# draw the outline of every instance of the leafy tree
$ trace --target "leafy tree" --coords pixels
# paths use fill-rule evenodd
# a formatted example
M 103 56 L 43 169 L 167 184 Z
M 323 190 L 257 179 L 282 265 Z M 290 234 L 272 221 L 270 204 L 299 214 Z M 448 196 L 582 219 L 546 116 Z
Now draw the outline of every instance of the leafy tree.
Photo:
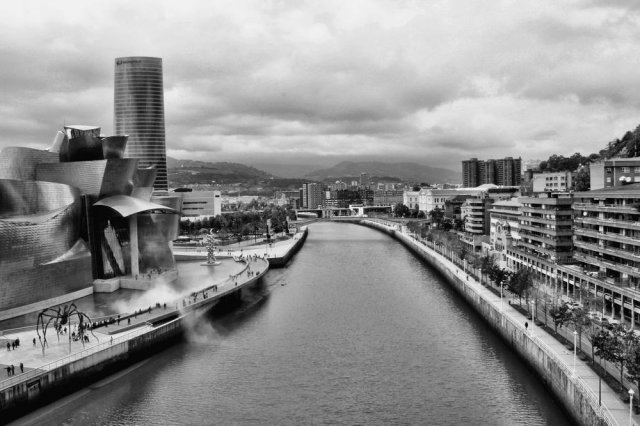
M 586 165 L 584 165 L 579 168 L 574 177 L 573 181 L 574 189 L 577 191 L 586 191 L 590 190 L 590 168 Z
M 617 324 L 612 327 L 611 331 L 614 341 L 612 344 L 613 350 L 613 360 L 618 364 L 620 371 L 620 384 L 623 385 L 623 374 L 625 363 L 632 348 L 634 343 L 637 339 L 634 332 L 632 330 L 628 330 L 621 324 Z
M 395 217 L 408 217 L 410 214 L 410 208 L 405 205 L 401 203 L 397 203 L 394 208 L 394 211 Z
M 626 358 L 627 378 L 638 386 L 638 389 L 640 389 L 640 341 L 636 338 L 632 343 L 627 353 Z
M 480 259 L 480 271 L 482 275 L 481 278 L 481 282 L 483 277 L 484 276 L 489 276 L 494 268 L 497 267 L 494 257 L 488 254 L 483 256 Z
M 443 222 L 444 218 L 444 211 L 438 207 L 436 207 L 429 212 L 429 216 L 433 224 L 440 228 L 440 224 Z
M 523 267 L 510 276 L 508 284 L 512 291 L 519 296 L 519 302 L 521 306 L 521 300 L 523 296 L 528 299 L 528 294 L 533 284 L 532 271 L 528 268 Z
M 571 313 L 567 304 L 561 304 L 561 305 L 553 307 L 550 311 L 551 316 L 553 320 L 554 324 L 555 333 L 557 334 L 558 327 L 562 327 L 569 321 L 571 317 Z
M 581 352 L 582 349 L 582 337 L 583 333 L 591 324 L 591 319 L 589 316 L 587 311 L 581 308 L 576 308 L 571 311 L 571 315 L 569 321 L 574 327 L 578 335 L 579 343 L 578 347 Z

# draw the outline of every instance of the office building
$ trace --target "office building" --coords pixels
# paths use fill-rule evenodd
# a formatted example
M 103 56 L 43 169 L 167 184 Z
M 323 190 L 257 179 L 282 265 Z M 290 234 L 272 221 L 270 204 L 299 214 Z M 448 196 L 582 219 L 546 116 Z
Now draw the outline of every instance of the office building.
M 500 186 L 515 186 L 520 185 L 521 179 L 521 158 L 515 159 L 511 157 L 507 157 L 497 160 L 491 159 L 484 161 L 474 158 L 462 161 L 462 165 L 463 187 L 468 188 L 476 187 L 485 184 L 494 184 Z
M 156 191 L 166 192 L 168 188 L 166 162 L 163 80 L 162 58 L 149 57 L 123 57 L 115 59 L 114 104 L 114 130 L 116 134 L 129 136 L 124 157 L 137 159 L 141 168 L 154 167 L 157 171 L 156 179 L 153 186 Z

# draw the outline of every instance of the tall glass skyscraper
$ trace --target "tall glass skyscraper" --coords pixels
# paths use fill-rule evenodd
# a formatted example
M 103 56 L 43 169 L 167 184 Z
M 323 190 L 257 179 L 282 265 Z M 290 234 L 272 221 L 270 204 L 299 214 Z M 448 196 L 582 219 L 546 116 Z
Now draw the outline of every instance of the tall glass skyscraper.
M 154 191 L 168 191 L 166 162 L 162 58 L 149 57 L 123 57 L 115 59 L 114 112 L 114 133 L 120 135 L 129 135 L 125 153 L 125 157 L 139 159 L 139 168 L 154 166 L 157 170 L 157 175 L 154 184 Z

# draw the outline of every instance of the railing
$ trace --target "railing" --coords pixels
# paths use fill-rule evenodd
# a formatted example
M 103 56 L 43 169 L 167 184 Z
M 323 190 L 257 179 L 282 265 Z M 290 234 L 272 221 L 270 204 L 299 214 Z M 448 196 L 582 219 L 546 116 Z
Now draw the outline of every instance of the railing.
M 39 377 L 44 373 L 87 356 L 101 351 L 116 344 L 122 343 L 133 338 L 149 332 L 151 327 L 143 326 L 122 334 L 107 342 L 99 343 L 95 345 L 64 357 L 48 363 L 29 371 L 11 377 L 0 381 L 0 391 L 13 386 L 18 383 L 24 382 Z
M 469 284 L 465 283 L 466 288 L 470 289 L 476 294 L 492 305 L 493 309 L 499 312 L 504 319 L 510 322 L 512 326 L 522 332 L 536 344 L 547 356 L 553 360 L 556 364 L 578 389 L 588 400 L 592 407 L 605 422 L 610 425 L 620 425 L 605 403 L 600 403 L 596 394 L 586 383 L 582 378 L 573 374 L 573 370 L 557 355 L 555 351 L 539 338 L 538 336 L 529 334 L 528 330 L 520 324 L 521 321 L 515 320 L 509 315 L 500 310 L 495 301 L 485 297 L 481 292 L 481 287 L 477 288 Z M 457 267 L 453 261 L 453 256 L 450 250 L 441 245 L 437 245 L 434 241 L 432 244 L 434 251 L 446 261 Z M 424 243 L 412 237 L 411 233 L 404 233 L 404 236 L 414 243 L 416 247 L 424 246 L 427 247 Z

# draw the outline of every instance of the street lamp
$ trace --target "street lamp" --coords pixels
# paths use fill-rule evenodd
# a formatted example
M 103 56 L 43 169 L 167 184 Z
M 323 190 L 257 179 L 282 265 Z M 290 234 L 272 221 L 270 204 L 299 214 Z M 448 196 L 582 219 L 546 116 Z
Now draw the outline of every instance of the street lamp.
M 632 426 L 633 426 L 632 414 L 633 402 L 633 397 L 634 393 L 633 389 L 629 389 L 628 393 L 629 395 L 629 401 L 630 405 L 629 414 L 629 425 Z
M 573 365 L 573 374 L 575 377 L 576 371 L 576 345 L 577 331 L 575 330 L 573 331 L 574 339 L 574 344 Z

